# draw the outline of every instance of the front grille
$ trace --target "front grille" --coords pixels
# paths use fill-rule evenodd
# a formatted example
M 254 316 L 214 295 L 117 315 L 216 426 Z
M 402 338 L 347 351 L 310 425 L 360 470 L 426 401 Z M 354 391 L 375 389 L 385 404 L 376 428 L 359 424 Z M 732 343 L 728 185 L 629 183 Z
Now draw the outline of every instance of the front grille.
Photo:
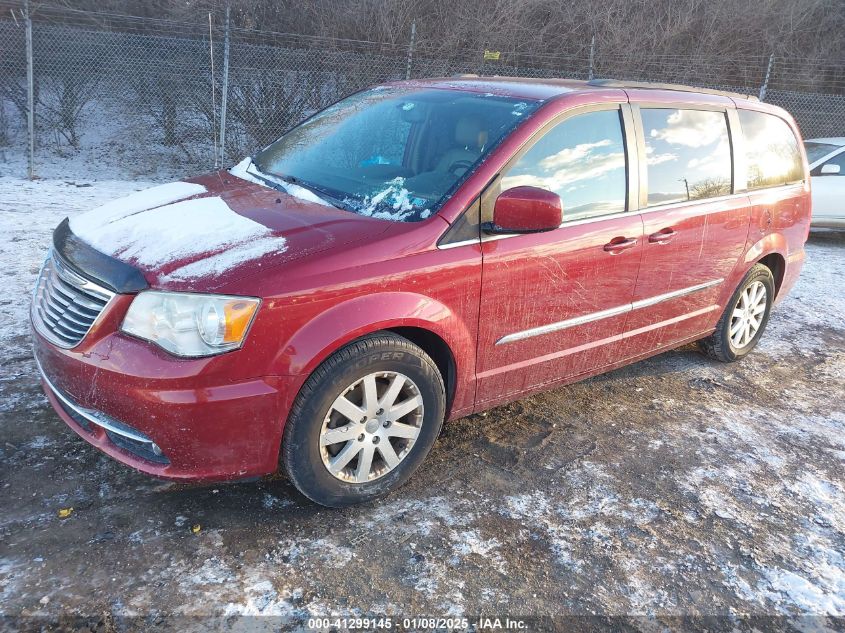
M 33 322 L 39 332 L 49 340 L 60 347 L 71 348 L 80 343 L 113 296 L 112 292 L 82 277 L 71 270 L 52 253 L 47 259 L 40 273 L 33 299 L 32 310 Z

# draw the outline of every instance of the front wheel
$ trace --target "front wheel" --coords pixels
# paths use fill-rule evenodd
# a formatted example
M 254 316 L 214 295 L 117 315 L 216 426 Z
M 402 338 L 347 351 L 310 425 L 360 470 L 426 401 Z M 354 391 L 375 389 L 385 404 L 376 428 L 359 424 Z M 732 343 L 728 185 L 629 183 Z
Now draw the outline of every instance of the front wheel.
M 327 359 L 306 381 L 295 402 L 285 429 L 282 450 L 282 460 L 289 477 L 299 491 L 316 503 L 332 507 L 341 507 L 370 500 L 384 495 L 405 483 L 427 455 L 439 433 L 445 413 L 445 391 L 442 378 L 435 364 L 424 351 L 403 337 L 392 334 L 370 336 L 349 344 Z
M 713 334 L 699 342 L 699 346 L 704 353 L 710 357 L 723 362 L 731 362 L 741 359 L 755 347 L 767 325 L 775 295 L 774 278 L 769 268 L 761 264 L 756 264 L 746 275 L 729 301 L 719 321 Z

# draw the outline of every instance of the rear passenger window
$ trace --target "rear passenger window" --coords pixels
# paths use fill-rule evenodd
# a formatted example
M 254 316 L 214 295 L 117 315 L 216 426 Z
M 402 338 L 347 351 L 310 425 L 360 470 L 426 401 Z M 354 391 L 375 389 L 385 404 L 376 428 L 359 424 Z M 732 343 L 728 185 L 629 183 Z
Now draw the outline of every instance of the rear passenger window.
M 647 168 L 648 206 L 681 201 L 696 200 L 730 194 L 732 190 L 732 171 L 731 150 L 726 115 L 721 112 L 682 109 L 644 108 L 641 112 L 644 132 Z
M 739 109 L 738 114 L 745 140 L 747 169 L 747 185 L 750 190 L 787 184 L 802 181 L 804 176 L 802 162 L 797 140 L 790 126 L 783 120 L 771 114 Z
M 603 110 L 577 115 L 562 122 L 549 131 L 510 168 L 502 178 L 501 189 L 505 190 L 518 186 L 536 186 L 556 193 L 562 198 L 564 222 L 593 216 L 625 211 L 626 189 L 626 158 L 619 110 Z

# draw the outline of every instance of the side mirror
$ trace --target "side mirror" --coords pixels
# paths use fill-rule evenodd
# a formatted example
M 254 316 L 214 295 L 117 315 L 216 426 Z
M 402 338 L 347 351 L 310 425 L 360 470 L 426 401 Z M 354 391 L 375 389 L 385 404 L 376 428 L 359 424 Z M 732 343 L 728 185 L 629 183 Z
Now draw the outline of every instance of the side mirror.
M 820 175 L 839 175 L 841 171 L 840 165 L 828 163 L 822 166 L 820 173 Z
M 550 231 L 556 229 L 561 225 L 563 213 L 561 197 L 556 194 L 547 190 L 531 186 L 519 186 L 507 190 L 501 193 L 496 200 L 493 215 L 493 222 L 487 222 L 482 225 L 482 230 L 489 234 L 520 234 Z

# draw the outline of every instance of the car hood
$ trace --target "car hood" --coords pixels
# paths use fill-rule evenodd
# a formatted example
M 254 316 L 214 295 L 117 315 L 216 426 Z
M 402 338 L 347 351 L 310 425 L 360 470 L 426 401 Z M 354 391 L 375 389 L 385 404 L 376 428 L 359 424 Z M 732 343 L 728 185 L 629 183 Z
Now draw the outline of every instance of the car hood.
M 304 189 L 291 187 L 293 195 L 236 177 L 224 170 L 210 175 L 157 186 L 114 201 L 71 219 L 68 227 L 75 236 L 95 249 L 140 270 L 151 287 L 178 290 L 210 290 L 230 283 L 244 276 L 279 266 L 287 262 L 376 236 L 386 231 L 390 223 L 335 208 Z

